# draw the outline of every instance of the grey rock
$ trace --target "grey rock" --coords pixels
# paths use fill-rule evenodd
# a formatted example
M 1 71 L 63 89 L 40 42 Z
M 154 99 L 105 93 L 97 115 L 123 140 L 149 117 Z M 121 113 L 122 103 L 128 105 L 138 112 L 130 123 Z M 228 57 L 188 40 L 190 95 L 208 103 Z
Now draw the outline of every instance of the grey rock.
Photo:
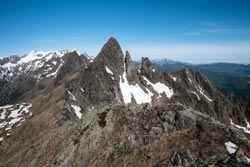
M 176 112 L 170 111 L 164 111 L 164 112 L 160 114 L 160 117 L 163 122 L 166 121 L 171 124 L 174 124 L 175 118 L 175 116 Z
M 188 110 L 183 110 L 179 112 L 176 118 L 176 120 L 175 125 L 178 130 L 191 128 L 192 127 L 196 125 L 196 119 L 194 115 Z
M 152 127 L 149 133 L 149 137 L 151 141 L 152 140 L 160 137 L 160 136 L 162 132 L 162 128 L 158 127 Z
M 235 153 L 235 157 L 238 163 L 248 165 L 250 165 L 250 163 L 247 159 L 244 153 L 241 149 L 238 149 Z
M 172 125 L 171 125 L 167 122 L 163 122 L 163 128 L 164 132 L 171 132 L 176 131 L 176 128 Z

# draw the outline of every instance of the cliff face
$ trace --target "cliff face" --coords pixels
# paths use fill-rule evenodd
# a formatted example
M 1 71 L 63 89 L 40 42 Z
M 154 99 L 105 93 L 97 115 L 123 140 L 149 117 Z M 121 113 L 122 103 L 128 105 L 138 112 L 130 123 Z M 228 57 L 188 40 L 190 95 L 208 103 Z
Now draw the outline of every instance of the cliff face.
M 11 100 L 16 104 L 6 105 L 0 108 L 0 166 L 111 166 L 206 166 L 210 165 L 219 166 L 245 166 L 250 165 L 249 157 L 250 151 L 248 115 L 236 103 L 232 104 L 230 100 L 217 90 L 213 85 L 203 74 L 187 69 L 174 73 L 162 73 L 157 71 L 148 58 L 143 58 L 140 70 L 135 67 L 128 51 L 124 55 L 119 44 L 116 39 L 110 38 L 93 61 L 89 57 L 73 52 L 66 53 L 59 57 L 54 57 L 59 60 L 53 70 L 43 75 L 38 80 L 33 73 L 41 74 L 36 70 L 27 74 L 35 82 L 25 90 L 26 84 L 19 84 L 16 78 L 21 78 L 26 75 L 22 74 L 4 81 L 19 85 L 23 90 L 17 98 Z M 24 83 L 29 82 L 25 78 Z M 45 71 L 41 67 L 40 71 Z

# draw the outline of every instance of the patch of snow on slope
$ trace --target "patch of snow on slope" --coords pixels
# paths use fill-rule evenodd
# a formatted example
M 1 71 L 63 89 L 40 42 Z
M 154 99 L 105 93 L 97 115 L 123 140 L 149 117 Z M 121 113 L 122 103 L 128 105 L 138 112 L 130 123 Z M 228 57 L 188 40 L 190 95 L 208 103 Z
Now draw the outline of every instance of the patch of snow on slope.
M 6 127 L 4 126 L 8 123 L 5 121 L 1 123 L 0 124 L 0 129 Z
M 229 141 L 230 142 L 227 142 L 225 143 L 227 151 L 230 153 L 228 154 L 233 154 L 237 151 L 238 147 L 238 146 L 233 143 Z M 250 158 L 246 157 L 248 156 L 243 156 L 246 158 L 247 162 L 249 162 L 250 164 Z
M 71 52 L 75 52 L 79 55 L 77 56 L 81 56 L 81 52 L 80 51 L 76 49 L 72 49 Z
M 245 119 L 247 126 L 248 127 L 244 127 L 233 123 L 232 119 L 230 119 L 230 124 L 234 126 L 239 129 L 241 129 L 246 133 L 250 134 L 250 129 L 249 122 L 246 120 Z
M 22 57 L 21 58 L 18 62 L 18 64 L 21 64 L 30 62 L 41 58 L 42 57 L 43 57 L 50 53 L 51 52 L 36 51 L 32 51 L 26 55 Z
M 58 72 L 61 68 L 63 65 L 64 61 L 62 59 L 61 62 L 59 66 L 57 67 L 56 71 L 51 73 L 46 76 L 47 77 L 56 77 Z
M 17 66 L 15 65 L 17 64 L 9 63 L 11 62 L 7 63 L 1 66 L 3 68 L 7 68 L 9 70 L 13 67 Z
M 23 118 L 19 117 L 14 117 L 16 118 L 11 119 L 11 121 L 9 121 L 9 128 L 6 128 L 6 130 L 12 129 L 10 128 L 16 123 L 20 122 Z
M 247 129 L 250 129 L 250 125 L 248 121 L 247 120 L 246 118 L 245 121 L 247 125 Z
M 105 67 L 106 70 L 109 74 L 113 75 L 113 73 L 106 65 Z
M 227 142 L 225 143 L 227 150 L 230 154 L 234 154 L 238 148 L 235 144 L 229 141 L 230 142 Z
M 200 100 L 200 98 L 198 94 L 194 91 L 191 91 L 189 92 L 195 95 L 196 95 L 197 99 Z
M 172 78 L 175 82 L 177 79 L 177 77 L 172 77 Z
M 210 102 L 214 101 L 213 100 L 207 96 L 204 92 L 204 90 L 200 87 L 202 86 L 198 85 L 198 89 L 195 85 L 196 88 L 200 93 L 202 95 Z
M 131 103 L 131 98 L 134 97 L 134 98 L 138 104 L 146 103 L 150 103 L 151 101 L 151 97 L 154 95 L 149 91 L 147 89 L 148 93 L 145 93 L 141 87 L 138 84 L 134 85 L 130 85 L 127 80 L 126 76 L 126 72 L 124 72 L 122 77 L 120 77 L 120 84 L 119 82 L 120 87 L 123 97 L 124 103 Z M 123 78 L 123 82 L 122 80 Z
M 75 105 L 71 105 L 71 106 L 74 110 L 76 115 L 80 120 L 82 116 L 82 115 L 81 111 L 80 113 L 81 109 L 79 106 Z
M 192 84 L 192 80 L 188 77 L 189 82 Z
M 173 94 L 173 90 L 168 87 L 164 84 L 159 82 L 155 83 L 155 84 L 151 82 L 145 77 L 143 77 L 145 81 L 146 79 L 147 83 L 151 85 L 155 91 L 159 94 L 161 94 L 165 92 L 165 93 L 168 98 L 172 97 Z
M 1 113 L 0 119 L 4 119 L 6 116 L 6 110 L 2 110 L 4 111 Z
M 3 109 L 5 109 L 13 107 L 13 105 L 6 105 L 4 106 L 0 106 L 0 110 Z
M 76 98 L 69 90 L 68 93 L 69 94 L 71 99 L 75 101 L 76 99 Z

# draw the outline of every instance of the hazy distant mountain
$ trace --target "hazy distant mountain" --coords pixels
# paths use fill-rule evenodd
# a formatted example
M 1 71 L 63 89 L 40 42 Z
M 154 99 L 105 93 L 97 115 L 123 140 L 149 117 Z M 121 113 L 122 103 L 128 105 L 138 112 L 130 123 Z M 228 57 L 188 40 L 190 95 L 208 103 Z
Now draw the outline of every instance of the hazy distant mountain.
M 225 95 L 217 89 L 207 77 L 198 71 L 186 68 L 176 72 L 160 72 L 148 58 L 142 58 L 139 70 L 134 64 L 128 51 L 124 53 L 116 39 L 110 38 L 93 60 L 87 56 L 76 51 L 54 53 L 32 52 L 22 57 L 17 56 L 4 59 L 1 63 L 1 82 L 0 101 L 5 105 L 0 107 L 0 167 L 12 166 L 35 167 L 40 166 L 44 167 L 51 166 L 57 167 L 66 166 L 74 167 L 87 166 L 147 166 L 151 167 L 156 166 L 249 166 L 250 144 L 249 128 L 250 110 L 248 99 L 238 99 L 229 94 Z
M 184 62 L 172 60 L 170 59 L 158 59 L 150 61 L 155 64 L 161 65 L 168 64 L 178 64 L 191 65 L 191 63 Z
M 232 74 L 244 77 L 250 77 L 250 65 L 239 64 L 231 63 L 214 63 L 212 64 L 207 64 L 197 65 L 195 66 L 199 68 L 204 70 L 218 73 L 222 73 L 226 75 L 226 74 L 230 75 Z

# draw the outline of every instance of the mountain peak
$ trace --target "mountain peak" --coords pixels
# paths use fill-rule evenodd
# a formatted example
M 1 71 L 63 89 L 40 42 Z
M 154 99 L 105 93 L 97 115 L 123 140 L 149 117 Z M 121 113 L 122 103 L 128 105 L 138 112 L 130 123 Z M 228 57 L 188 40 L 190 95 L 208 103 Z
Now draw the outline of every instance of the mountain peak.
M 95 59 L 95 64 L 97 64 L 97 66 L 104 65 L 112 69 L 117 69 L 117 70 L 121 75 L 124 64 L 123 60 L 124 58 L 124 56 L 122 50 L 118 42 L 115 38 L 111 37 L 105 44 Z
M 119 45 L 119 44 L 116 38 L 112 37 L 109 38 L 107 43 L 115 43 Z
M 109 39 L 104 46 L 103 49 L 109 49 L 111 51 L 119 51 L 117 52 L 121 51 L 121 48 L 119 42 L 114 38 L 113 37 L 109 38 Z

